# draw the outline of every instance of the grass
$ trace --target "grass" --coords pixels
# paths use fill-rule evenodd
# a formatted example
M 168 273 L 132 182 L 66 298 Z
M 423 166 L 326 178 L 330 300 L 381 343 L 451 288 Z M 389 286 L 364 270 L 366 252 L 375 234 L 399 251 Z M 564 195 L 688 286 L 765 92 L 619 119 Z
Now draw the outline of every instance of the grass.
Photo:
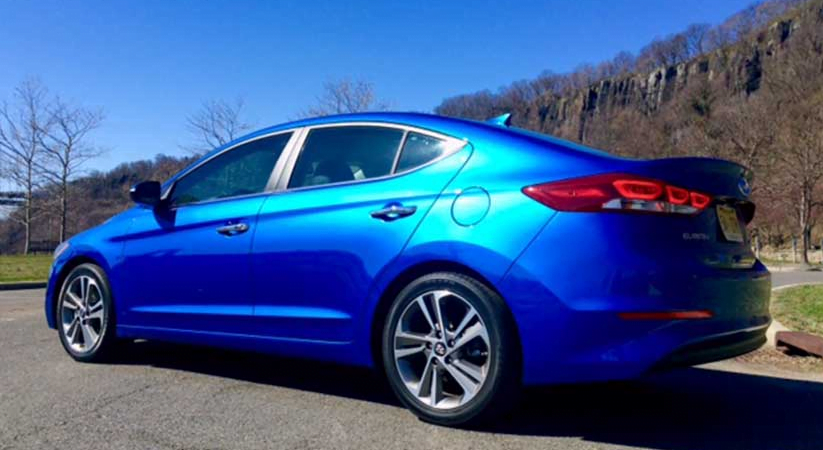
M 801 331 L 823 336 L 823 285 L 805 285 L 786 289 L 776 292 L 772 299 L 772 313 L 776 319 L 792 330 Z
M 0 255 L 0 283 L 7 282 L 32 281 L 45 281 L 48 277 L 52 260 L 52 255 L 31 255 L 27 256 L 21 255 Z

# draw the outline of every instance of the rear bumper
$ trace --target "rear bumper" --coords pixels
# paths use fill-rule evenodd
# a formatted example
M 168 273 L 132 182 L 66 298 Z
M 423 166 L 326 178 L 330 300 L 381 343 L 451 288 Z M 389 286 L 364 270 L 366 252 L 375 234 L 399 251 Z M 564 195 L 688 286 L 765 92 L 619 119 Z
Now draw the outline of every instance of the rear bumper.
M 527 319 L 515 317 L 520 330 L 523 353 L 523 383 L 529 385 L 606 381 L 638 378 L 646 373 L 706 363 L 734 357 L 758 349 L 765 341 L 765 334 L 770 322 L 768 315 L 755 318 L 634 322 L 618 319 L 610 312 L 568 311 L 562 314 L 554 314 L 554 318 L 541 317 L 540 324 L 526 323 Z
M 631 379 L 653 370 L 703 363 L 733 357 L 761 346 L 770 321 L 769 306 L 772 280 L 767 269 L 759 262 L 746 269 L 722 269 L 708 265 L 687 251 L 687 243 L 678 242 L 679 247 L 667 250 L 664 244 L 672 239 L 663 227 L 643 237 L 643 245 L 637 244 L 641 236 L 628 237 L 615 232 L 613 215 L 603 224 L 590 215 L 578 215 L 588 221 L 553 222 L 534 240 L 513 265 L 498 287 L 510 307 L 518 328 L 523 356 L 523 382 L 529 385 Z M 711 318 L 679 320 L 627 320 L 619 316 L 621 312 L 711 311 Z M 658 242 L 657 248 L 648 241 Z M 580 239 L 568 237 L 587 236 Z
M 686 344 L 656 363 L 650 370 L 654 371 L 663 371 L 680 367 L 687 367 L 731 358 L 745 354 L 758 349 L 766 343 L 766 327 L 735 332 L 724 335 L 705 338 Z

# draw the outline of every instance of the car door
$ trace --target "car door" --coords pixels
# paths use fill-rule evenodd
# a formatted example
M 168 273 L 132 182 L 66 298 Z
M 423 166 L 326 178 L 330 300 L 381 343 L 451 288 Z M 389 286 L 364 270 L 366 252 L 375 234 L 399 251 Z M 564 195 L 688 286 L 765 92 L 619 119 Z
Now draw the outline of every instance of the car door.
M 252 316 L 253 302 L 250 283 L 249 256 L 258 213 L 273 185 L 272 181 L 277 163 L 295 133 L 285 132 L 251 140 L 221 152 L 185 173 L 175 181 L 159 206 L 141 210 L 135 219 L 125 242 L 123 260 L 118 269 L 124 281 L 118 304 L 124 308 L 118 316 L 123 326 L 242 333 L 245 320 Z
M 269 196 L 261 209 L 252 254 L 252 270 L 255 289 L 255 323 L 261 334 L 276 337 L 342 342 L 351 341 L 353 334 L 353 319 L 362 306 L 374 278 L 381 269 L 399 254 L 416 227 L 441 191 L 462 167 L 471 151 L 466 142 L 429 133 L 382 125 L 337 125 L 310 128 L 305 135 L 298 156 L 296 149 L 291 173 L 285 172 L 281 184 L 284 190 Z

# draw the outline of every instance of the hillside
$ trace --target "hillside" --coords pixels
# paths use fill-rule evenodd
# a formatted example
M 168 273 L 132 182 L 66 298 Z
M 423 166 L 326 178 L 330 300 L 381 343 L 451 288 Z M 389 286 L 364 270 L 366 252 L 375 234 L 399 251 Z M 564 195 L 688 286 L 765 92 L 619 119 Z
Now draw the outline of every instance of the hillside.
M 802 27 L 820 27 L 823 10 L 820 2 L 813 2 L 799 9 L 792 14 L 773 23 L 750 40 L 731 45 L 682 63 L 658 68 L 650 73 L 630 74 L 601 80 L 586 88 L 565 96 L 549 93 L 535 100 L 527 113 L 526 124 L 544 133 L 559 134 L 582 141 L 587 140 L 587 124 L 593 117 L 629 108 L 645 114 L 653 114 L 659 111 L 666 105 L 678 100 L 691 87 L 709 83 L 715 90 L 728 96 L 751 95 L 759 91 L 772 64 L 779 64 L 783 48 L 792 38 L 794 32 Z
M 746 25 L 739 24 L 745 11 L 733 16 L 725 23 L 713 28 L 703 25 L 694 25 L 680 34 L 673 35 L 664 40 L 656 39 L 635 57 L 623 51 L 611 61 L 606 61 L 595 67 L 584 64 L 575 72 L 559 75 L 547 73 L 534 79 L 516 82 L 493 93 L 489 90 L 447 98 L 434 111 L 439 114 L 479 119 L 490 117 L 502 112 L 515 112 L 514 125 L 579 141 L 587 140 L 587 123 L 594 117 L 627 109 L 651 116 L 678 99 L 688 88 L 708 83 L 728 97 L 740 94 L 751 95 L 760 89 L 766 68 L 798 30 L 804 26 L 810 28 L 820 27 L 823 16 L 823 1 L 772 0 L 753 6 Z M 676 48 L 681 38 L 683 49 Z M 724 34 L 724 38 L 716 38 L 715 34 Z M 733 34 L 728 28 L 738 29 Z

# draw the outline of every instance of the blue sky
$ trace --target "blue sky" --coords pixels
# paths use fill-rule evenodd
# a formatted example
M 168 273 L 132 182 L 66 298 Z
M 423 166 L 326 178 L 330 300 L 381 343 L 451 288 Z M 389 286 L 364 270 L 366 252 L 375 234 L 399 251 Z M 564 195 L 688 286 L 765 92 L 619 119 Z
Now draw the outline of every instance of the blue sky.
M 748 5 L 752 0 L 677 0 L 425 1 L 160 1 L 0 1 L 0 99 L 8 99 L 14 86 L 28 76 L 38 77 L 51 91 L 82 105 L 103 107 L 107 117 L 102 127 L 92 138 L 109 152 L 88 166 L 93 169 L 108 169 L 120 162 L 151 157 L 158 153 L 183 154 L 178 146 L 192 143 L 184 121 L 206 99 L 245 97 L 248 119 L 259 128 L 288 120 L 313 102 L 325 81 L 346 77 L 374 82 L 378 95 L 398 110 L 430 111 L 445 97 L 487 88 L 495 89 L 518 79 L 531 78 L 545 70 L 564 73 L 585 62 L 597 63 L 625 49 L 634 52 L 657 36 L 679 31 L 694 22 L 717 23 Z

